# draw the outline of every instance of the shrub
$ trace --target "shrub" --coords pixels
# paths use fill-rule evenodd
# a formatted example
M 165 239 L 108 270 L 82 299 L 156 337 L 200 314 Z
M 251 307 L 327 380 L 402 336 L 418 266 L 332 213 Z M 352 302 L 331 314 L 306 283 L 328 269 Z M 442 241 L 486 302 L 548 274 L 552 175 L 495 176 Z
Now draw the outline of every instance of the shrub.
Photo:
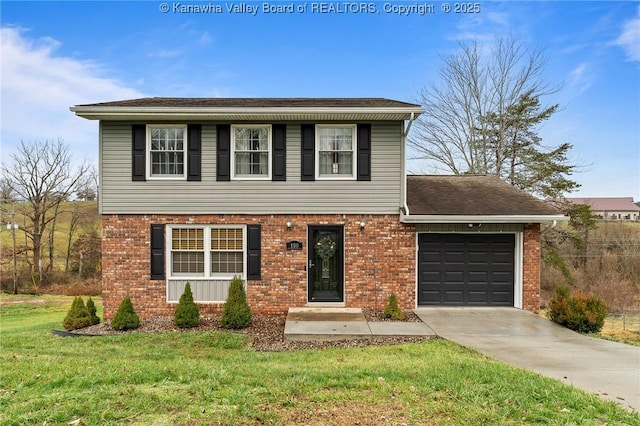
M 385 308 L 383 314 L 383 318 L 386 318 L 394 320 L 401 321 L 405 320 L 405 316 L 403 311 L 398 307 L 397 297 L 394 293 L 390 295 L 388 304 Z
M 567 287 L 558 287 L 550 301 L 549 306 L 549 316 L 551 320 L 572 330 L 582 333 L 598 333 L 602 328 L 607 314 L 607 310 L 603 300 L 593 295 L 585 295 L 583 292 L 579 291 L 572 295 Z
M 91 297 L 89 297 L 87 301 L 86 306 L 90 316 L 91 321 L 91 325 L 95 325 L 100 323 L 100 318 L 96 315 L 97 310 L 95 305 Z
M 67 330 L 74 330 L 86 327 L 92 325 L 91 320 L 91 316 L 87 307 L 81 297 L 75 297 L 69 310 L 63 321 L 63 327 Z
M 129 296 L 126 296 L 123 300 L 119 306 L 117 311 L 114 317 L 111 322 L 111 327 L 117 330 L 122 330 L 135 329 L 140 325 L 140 321 L 138 316 L 135 312 L 131 301 Z
M 244 283 L 239 277 L 235 276 L 231 281 L 228 296 L 222 312 L 221 323 L 221 327 L 229 329 L 238 329 L 247 327 L 250 323 L 252 314 L 246 298 L 246 294 L 244 288 Z
M 195 304 L 190 286 L 190 283 L 187 282 L 183 293 L 180 298 L 174 314 L 174 321 L 175 325 L 181 328 L 189 328 L 197 326 L 199 322 L 199 307 Z

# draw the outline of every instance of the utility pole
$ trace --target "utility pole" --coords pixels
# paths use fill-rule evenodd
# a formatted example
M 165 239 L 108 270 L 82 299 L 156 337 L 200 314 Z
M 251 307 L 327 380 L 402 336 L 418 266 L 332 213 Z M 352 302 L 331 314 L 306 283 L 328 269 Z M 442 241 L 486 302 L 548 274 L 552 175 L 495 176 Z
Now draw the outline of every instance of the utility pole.
M 12 249 L 13 255 L 13 293 L 18 295 L 17 280 L 17 260 L 16 245 L 17 247 L 16 240 L 16 228 L 19 226 L 15 222 L 15 208 L 11 213 L 11 227 L 12 231 L 13 251 Z

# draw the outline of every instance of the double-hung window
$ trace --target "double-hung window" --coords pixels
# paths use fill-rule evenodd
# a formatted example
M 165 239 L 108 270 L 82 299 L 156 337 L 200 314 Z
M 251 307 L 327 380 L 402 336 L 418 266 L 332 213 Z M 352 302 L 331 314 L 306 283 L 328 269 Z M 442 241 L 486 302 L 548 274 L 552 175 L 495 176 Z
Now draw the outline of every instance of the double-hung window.
M 173 228 L 171 231 L 171 270 L 173 276 L 193 276 L 201 277 L 205 275 L 204 229 L 200 228 Z
M 231 135 L 232 159 L 232 176 L 236 179 L 271 179 L 271 125 L 233 125 Z
M 186 126 L 172 125 L 150 125 L 147 127 L 148 137 L 148 148 L 149 152 L 148 159 L 149 163 L 148 172 L 148 178 L 185 178 L 185 173 L 186 169 L 185 164 L 186 136 Z
M 246 227 L 239 225 L 227 225 L 223 226 L 213 225 L 172 225 L 170 229 L 171 240 L 170 251 L 170 277 L 178 278 L 229 279 L 237 275 L 244 279 L 246 275 L 245 271 L 246 247 Z
M 341 179 L 355 179 L 355 173 L 356 125 L 319 125 L 316 127 L 317 153 L 316 158 L 317 164 L 316 169 L 318 178 Z
M 240 228 L 211 228 L 211 274 L 237 274 L 242 275 L 244 271 L 244 229 Z

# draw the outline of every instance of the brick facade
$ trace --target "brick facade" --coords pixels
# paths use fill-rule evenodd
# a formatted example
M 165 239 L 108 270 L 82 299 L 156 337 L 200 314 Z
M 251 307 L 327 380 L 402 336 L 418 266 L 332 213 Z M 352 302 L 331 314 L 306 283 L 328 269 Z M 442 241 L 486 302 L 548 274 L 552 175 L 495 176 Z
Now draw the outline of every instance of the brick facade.
M 397 215 L 103 215 L 102 267 L 104 318 L 111 319 L 122 299 L 129 294 L 140 318 L 173 315 L 175 304 L 166 303 L 166 280 L 150 280 L 150 224 L 157 224 L 261 224 L 261 280 L 247 282 L 247 297 L 253 313 L 257 315 L 282 315 L 291 307 L 307 305 L 307 225 L 342 225 L 344 229 L 344 306 L 349 307 L 363 307 L 383 309 L 386 305 L 390 294 L 396 293 L 401 309 L 414 308 L 416 303 L 416 235 L 414 226 L 400 223 Z M 539 311 L 540 273 L 540 224 L 525 225 L 523 259 L 523 308 L 533 312 Z M 219 314 L 223 305 L 219 303 L 199 303 L 202 316 Z M 304 249 L 299 251 L 286 251 L 286 242 L 292 240 L 302 241 Z M 285 225 L 288 220 L 292 225 L 289 231 Z M 360 226 L 361 221 L 366 222 L 363 230 Z
M 254 314 L 263 315 L 285 314 L 289 307 L 307 305 L 307 225 L 343 225 L 345 262 L 344 305 L 348 307 L 367 307 L 383 309 L 391 293 L 395 293 L 402 308 L 409 309 L 415 307 L 415 232 L 413 226 L 401 224 L 397 215 L 192 215 L 103 215 L 103 294 L 105 319 L 111 319 L 121 301 L 128 293 L 138 314 L 142 318 L 174 314 L 175 304 L 166 303 L 166 281 L 150 279 L 150 224 L 261 224 L 261 281 L 247 281 L 247 298 Z M 202 316 L 218 314 L 223 306 L 218 303 L 199 304 Z M 286 251 L 286 242 L 291 240 L 303 241 L 304 250 Z M 293 225 L 289 231 L 286 226 L 288 220 Z M 366 226 L 362 230 L 359 223 L 364 220 Z
M 526 224 L 524 228 L 523 247 L 523 309 L 531 312 L 538 313 L 540 306 L 540 254 L 540 224 Z

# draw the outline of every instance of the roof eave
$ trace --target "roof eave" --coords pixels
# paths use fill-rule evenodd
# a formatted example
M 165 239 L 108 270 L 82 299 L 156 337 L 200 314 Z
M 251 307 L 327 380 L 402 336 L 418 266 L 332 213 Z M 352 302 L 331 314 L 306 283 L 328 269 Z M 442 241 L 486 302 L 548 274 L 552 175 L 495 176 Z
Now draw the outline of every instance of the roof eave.
M 551 223 L 555 222 L 568 221 L 569 217 L 561 214 L 555 215 L 406 215 L 402 214 L 400 219 L 402 223 L 411 224 L 442 223 L 533 223 Z
M 276 117 L 280 118 L 297 119 L 307 119 L 311 116 L 329 116 L 347 119 L 365 119 L 369 117 L 377 117 L 381 120 L 406 120 L 419 115 L 424 112 L 422 108 L 409 106 L 405 107 L 234 107 L 146 107 L 88 106 L 79 105 L 69 109 L 77 115 L 86 119 L 99 120 L 119 120 L 135 118 L 156 119 L 164 119 L 181 118 L 196 119 L 201 118 L 222 120 L 227 119 L 238 119 L 244 117 L 251 119 L 259 118 L 268 119 Z

